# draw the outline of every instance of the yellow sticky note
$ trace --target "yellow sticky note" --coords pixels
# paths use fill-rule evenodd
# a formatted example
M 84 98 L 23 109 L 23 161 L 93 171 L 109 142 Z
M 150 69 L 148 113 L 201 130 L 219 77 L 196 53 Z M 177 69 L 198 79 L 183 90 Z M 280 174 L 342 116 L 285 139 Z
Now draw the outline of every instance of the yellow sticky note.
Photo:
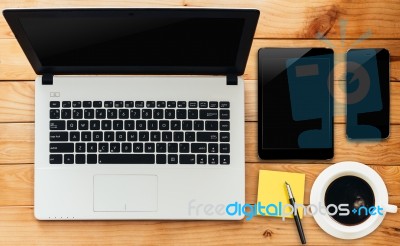
M 263 170 L 259 170 L 259 177 L 257 205 L 262 207 L 257 209 L 257 214 L 260 215 L 280 217 L 293 218 L 292 208 L 288 205 L 290 205 L 288 193 L 285 185 L 285 181 L 289 184 L 293 193 L 297 205 L 298 204 L 303 205 L 304 201 L 305 174 L 297 173 Z M 301 219 L 303 216 L 303 210 L 300 205 L 298 211 Z

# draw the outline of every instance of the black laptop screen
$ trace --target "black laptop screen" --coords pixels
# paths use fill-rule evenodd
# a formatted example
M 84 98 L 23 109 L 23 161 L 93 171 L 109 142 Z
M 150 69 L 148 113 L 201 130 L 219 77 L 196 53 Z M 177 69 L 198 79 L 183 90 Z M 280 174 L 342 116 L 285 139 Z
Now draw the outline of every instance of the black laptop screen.
M 195 8 L 135 9 L 16 9 L 4 10 L 3 14 L 32 65 L 36 73 L 41 74 L 157 74 L 243 74 L 259 16 L 259 11 L 252 9 L 207 9 Z

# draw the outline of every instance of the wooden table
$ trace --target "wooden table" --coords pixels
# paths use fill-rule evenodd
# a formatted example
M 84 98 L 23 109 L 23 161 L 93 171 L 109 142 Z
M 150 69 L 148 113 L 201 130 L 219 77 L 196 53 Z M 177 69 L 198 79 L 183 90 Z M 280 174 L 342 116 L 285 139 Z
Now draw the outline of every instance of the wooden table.
M 346 1 L 342 0 L 312 0 L 308 1 L 272 0 L 235 1 L 229 0 L 152 0 L 148 1 L 110 0 L 91 0 L 87 1 L 71 0 L 0 0 L 0 9 L 11 7 L 62 7 L 83 6 L 104 7 L 108 6 L 135 7 L 139 6 L 204 7 L 248 7 L 261 9 L 261 14 L 256 34 L 244 77 L 246 82 L 246 203 L 252 203 L 256 201 L 258 173 L 260 169 L 301 172 L 306 174 L 306 186 L 305 203 L 309 202 L 310 190 L 313 182 L 320 172 L 331 164 L 341 161 L 350 160 L 366 163 L 383 177 L 390 194 L 390 202 L 400 206 L 400 28 L 400 0 L 365 1 L 361 0 Z M 238 245 L 261 244 L 291 245 L 300 243 L 294 223 L 290 221 L 283 222 L 277 218 L 257 217 L 250 221 L 59 221 L 36 221 L 33 215 L 34 105 L 34 73 L 4 19 L 0 17 L 0 233 L 0 245 L 19 244 L 53 245 L 58 243 L 73 244 L 159 244 L 184 245 L 225 244 Z M 328 161 L 302 161 L 267 163 L 257 158 L 257 86 L 257 50 L 261 47 L 328 47 L 328 44 L 316 39 L 317 32 L 328 38 L 335 51 L 336 60 L 335 75 L 336 82 L 335 95 L 337 101 L 335 123 L 335 158 Z M 344 65 L 342 61 L 344 52 L 351 47 L 387 47 L 391 54 L 391 137 L 386 141 L 375 143 L 351 143 L 346 140 L 343 112 L 343 103 L 344 95 L 340 85 L 343 81 Z M 324 233 L 317 225 L 312 217 L 304 218 L 303 223 L 309 245 L 368 245 L 400 245 L 400 214 L 389 214 L 377 230 L 365 238 L 351 241 L 338 240 Z M 367 40 L 360 42 L 355 41 L 365 33 L 370 33 Z M 347 21 L 345 33 L 340 31 L 340 25 Z

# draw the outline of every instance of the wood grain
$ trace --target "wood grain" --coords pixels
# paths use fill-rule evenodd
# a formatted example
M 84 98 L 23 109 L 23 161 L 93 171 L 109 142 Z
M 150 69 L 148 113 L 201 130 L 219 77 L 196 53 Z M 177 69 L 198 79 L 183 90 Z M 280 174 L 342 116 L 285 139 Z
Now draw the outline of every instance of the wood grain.
M 400 81 L 400 39 L 394 40 L 367 40 L 354 44 L 355 40 L 347 40 L 343 43 L 338 40 L 332 40 L 331 44 L 334 48 L 335 56 L 334 78 L 337 80 L 344 80 L 345 70 L 345 54 L 348 48 L 363 48 L 384 47 L 389 49 L 391 57 L 390 72 L 392 81 Z M 5 52 L 0 52 L 0 80 L 34 80 L 36 75 L 20 47 L 15 39 L 0 39 L 0 50 Z M 255 39 L 253 42 L 245 72 L 243 77 L 246 79 L 251 80 L 257 79 L 257 53 L 260 48 L 265 47 L 329 47 L 329 45 L 320 40 L 301 40 L 291 39 L 287 40 L 265 39 Z
M 62 221 L 38 221 L 33 218 L 33 207 L 0 207 L 0 244 L 25 245 L 28 240 L 29 245 L 108 245 L 112 244 L 127 245 L 236 245 L 300 245 L 296 227 L 292 220 L 282 221 L 278 218 L 264 217 L 256 217 L 249 221 L 124 221 L 76 221 L 72 222 Z M 400 238 L 400 214 L 388 214 L 379 228 L 370 235 L 360 240 L 337 240 L 322 231 L 312 217 L 305 217 L 302 222 L 307 239 L 307 245 L 388 245 Z
M 87 1 L 71 0 L 73 1 L 63 0 L 54 1 L 48 0 L 34 0 L 26 1 L 4 0 L 0 2 L 0 9 L 18 7 L 117 7 L 169 6 L 186 7 L 223 7 L 230 8 L 234 7 L 251 8 L 259 9 L 261 13 L 259 23 L 256 34 L 256 38 L 277 38 L 281 39 L 294 38 L 315 38 L 316 34 L 320 33 L 330 38 L 339 38 L 356 39 L 369 31 L 371 34 L 370 38 L 378 39 L 387 38 L 400 38 L 400 31 L 398 23 L 398 14 L 400 10 L 400 6 L 397 0 L 376 1 L 368 0 L 369 1 L 357 0 L 350 1 L 342 0 L 329 0 L 327 1 L 319 0 L 295 2 L 290 0 L 272 1 L 248 0 L 250 1 L 210 0 L 170 0 L 166 1 L 158 0 L 143 1 L 125 0 L 91 0 Z M 0 38 L 8 38 L 13 37 L 2 16 L 0 19 Z M 345 29 L 346 33 L 341 36 L 340 26 L 341 20 L 347 21 Z

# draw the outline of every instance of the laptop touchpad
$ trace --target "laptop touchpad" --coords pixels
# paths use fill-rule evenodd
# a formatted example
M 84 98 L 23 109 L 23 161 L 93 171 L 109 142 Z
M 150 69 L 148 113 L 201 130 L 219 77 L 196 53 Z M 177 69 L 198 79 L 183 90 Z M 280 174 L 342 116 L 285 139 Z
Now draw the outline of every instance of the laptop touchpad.
M 158 189 L 158 179 L 156 175 L 94 175 L 94 211 L 102 212 L 113 211 L 129 211 L 134 212 L 153 211 L 157 211 Z

